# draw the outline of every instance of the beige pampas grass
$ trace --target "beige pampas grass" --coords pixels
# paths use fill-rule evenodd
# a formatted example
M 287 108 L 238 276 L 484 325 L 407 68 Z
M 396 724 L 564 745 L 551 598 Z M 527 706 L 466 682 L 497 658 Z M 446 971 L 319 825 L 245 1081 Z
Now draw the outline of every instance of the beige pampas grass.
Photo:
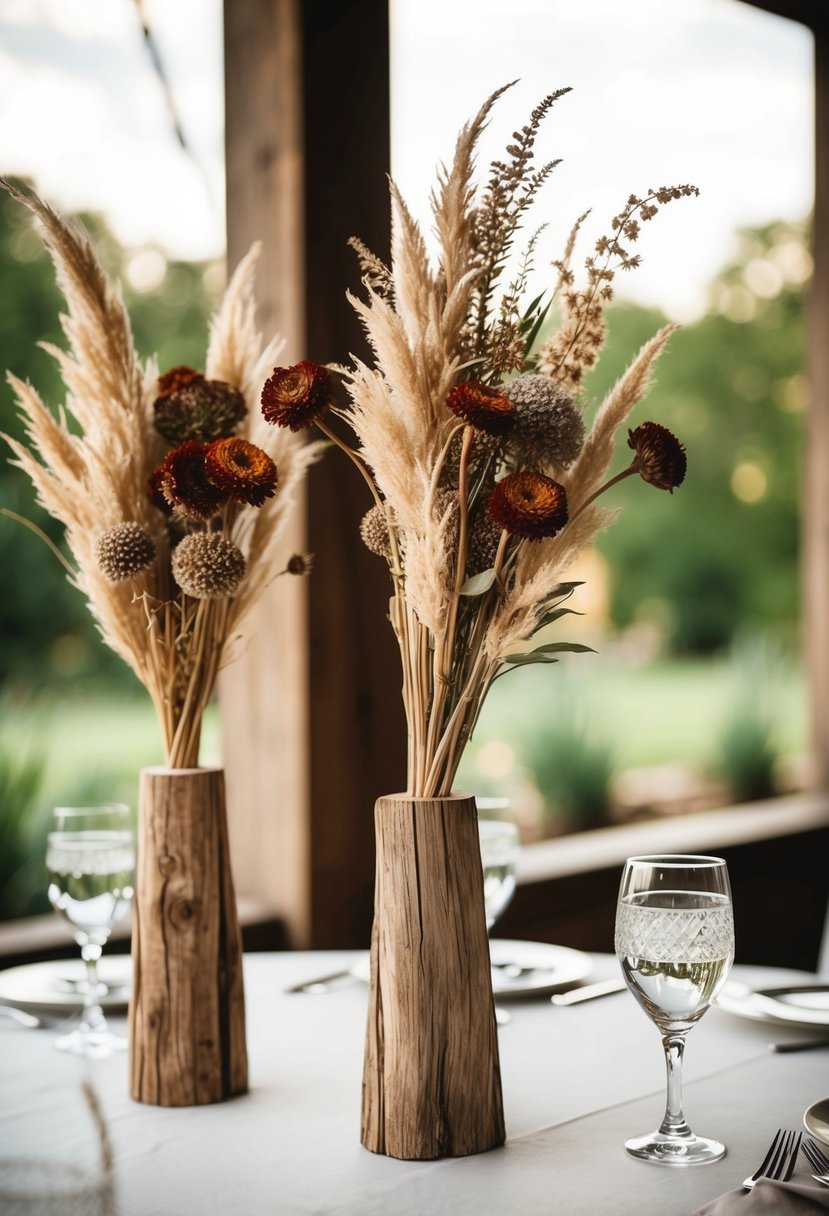
M 409 743 L 407 793 L 427 797 L 449 794 L 464 747 L 494 679 L 519 663 L 547 660 L 568 643 L 531 651 L 532 636 L 560 615 L 559 606 L 575 587 L 562 581 L 569 564 L 614 514 L 594 504 L 613 453 L 617 429 L 648 388 L 651 371 L 673 328 L 668 326 L 645 347 L 599 409 L 591 432 L 584 438 L 580 399 L 582 372 L 596 359 L 604 332 L 603 309 L 616 267 L 637 264 L 620 240 L 636 241 L 639 220 L 649 219 L 663 202 L 693 191 L 691 186 L 631 197 L 595 256 L 587 259 L 587 285 L 577 290 L 570 262 L 586 213 L 573 226 L 563 257 L 555 265 L 563 321 L 537 357 L 531 349 L 550 303 L 521 306 L 528 254 L 517 276 L 503 283 L 507 257 L 531 203 L 559 162 L 534 167 L 533 152 L 541 124 L 567 89 L 544 98 L 489 172 L 483 191 L 474 184 L 477 143 L 502 90 L 497 91 L 459 135 L 449 169 L 440 169 L 431 202 L 438 258 L 430 260 L 425 239 L 395 183 L 391 185 L 392 251 L 388 268 L 355 238 L 365 297 L 349 297 L 365 329 L 374 359 L 370 365 L 355 359 L 344 375 L 351 407 L 335 411 L 349 423 L 356 441 L 352 449 L 317 416 L 311 419 L 348 454 L 368 483 L 377 504 L 365 524 L 373 550 L 388 560 L 393 592 L 389 615 L 401 652 Z M 539 372 L 510 398 L 508 372 Z M 277 376 L 266 385 L 273 417 L 279 417 Z M 672 436 L 672 454 L 677 468 L 685 456 Z M 642 470 L 639 455 L 619 478 Z M 490 568 L 480 569 L 479 552 L 492 556 Z M 501 529 L 481 543 L 496 517 Z M 561 429 L 556 449 L 550 427 Z
M 56 418 L 32 386 L 8 375 L 25 425 L 25 443 L 5 436 L 15 463 L 31 478 L 41 505 L 64 525 L 74 563 L 70 578 L 84 595 L 104 641 L 124 659 L 149 691 L 161 725 L 166 761 L 171 767 L 197 767 L 202 716 L 231 636 L 238 636 L 250 606 L 284 563 L 278 560 L 280 536 L 299 483 L 318 446 L 301 444 L 291 435 L 268 428 L 255 407 L 260 385 L 279 353 L 280 342 L 265 343 L 256 328 L 253 283 L 258 247 L 254 246 L 236 270 L 212 323 L 205 376 L 242 392 L 248 411 L 238 432 L 268 453 L 278 469 L 278 491 L 258 509 L 224 501 L 212 522 L 197 525 L 161 508 L 148 491 L 148 480 L 162 464 L 170 446 L 153 427 L 153 403 L 159 392 L 155 364 L 142 365 L 136 354 L 130 323 L 118 288 L 107 280 L 85 231 L 65 222 L 38 197 L 0 178 L 2 186 L 33 213 L 52 258 L 68 309 L 62 321 L 68 349 L 44 344 L 59 366 L 68 395 Z M 238 552 L 233 592 L 190 596 L 177 587 L 170 568 L 171 549 L 185 537 L 206 536 L 217 527 L 229 552 Z M 225 550 L 213 574 L 204 562 L 192 576 L 201 591 L 232 586 Z M 131 573 L 152 550 L 156 556 Z M 70 430 L 69 416 L 79 425 Z

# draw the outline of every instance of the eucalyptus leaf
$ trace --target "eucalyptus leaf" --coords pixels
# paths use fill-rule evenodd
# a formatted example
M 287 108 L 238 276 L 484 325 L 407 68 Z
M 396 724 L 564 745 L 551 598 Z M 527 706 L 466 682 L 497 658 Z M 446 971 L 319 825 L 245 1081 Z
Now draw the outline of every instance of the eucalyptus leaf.
M 540 620 L 535 632 L 554 622 L 567 614 L 583 616 L 584 614 L 574 609 L 565 607 L 558 607 L 545 614 Z
M 491 568 L 470 577 L 460 588 L 460 594 L 467 596 L 478 596 L 483 594 L 491 588 L 495 579 L 495 570 Z
M 554 662 L 558 660 L 552 656 L 564 653 L 595 653 L 594 649 L 584 644 L 564 642 L 554 642 L 545 644 L 531 651 L 504 656 L 503 662 L 512 665 L 523 665 L 535 662 Z
M 536 651 L 519 653 L 504 656 L 502 662 L 510 668 L 537 663 L 557 663 L 559 659 L 551 656 L 541 655 Z

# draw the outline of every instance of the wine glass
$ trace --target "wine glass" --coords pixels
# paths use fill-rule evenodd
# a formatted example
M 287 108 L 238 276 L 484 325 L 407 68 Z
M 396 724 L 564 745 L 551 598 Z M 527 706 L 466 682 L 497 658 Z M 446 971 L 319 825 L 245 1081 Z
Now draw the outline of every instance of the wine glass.
M 682 1066 L 686 1034 L 702 1016 L 725 983 L 734 955 L 734 931 L 730 888 L 726 863 L 717 857 L 670 855 L 633 857 L 625 863 L 616 915 L 615 948 L 627 985 L 661 1033 L 667 1067 L 667 1106 L 658 1131 L 626 1141 L 627 1152 L 645 1161 L 676 1166 L 700 1164 L 719 1160 L 727 1151 L 722 1143 L 695 1135 L 688 1126 L 682 1109 Z
M 488 934 L 511 900 L 516 886 L 515 872 L 520 848 L 518 829 L 512 814 L 509 801 L 501 798 L 477 798 L 476 802 L 478 813 L 478 829 L 484 880 L 484 896 L 486 923 Z M 506 1011 L 496 1006 L 496 1021 L 502 1025 L 510 1021 L 510 1016 Z
M 72 926 L 86 966 L 87 981 L 84 991 L 84 1003 L 80 1026 L 55 1042 L 59 1049 L 83 1055 L 101 1057 L 126 1047 L 126 1040 L 110 1032 L 100 1005 L 97 964 L 113 926 L 127 914 L 133 894 L 133 875 L 135 863 L 135 847 L 128 806 L 117 803 L 86 807 L 59 807 L 53 811 L 53 828 L 47 839 L 48 896 L 51 904 Z

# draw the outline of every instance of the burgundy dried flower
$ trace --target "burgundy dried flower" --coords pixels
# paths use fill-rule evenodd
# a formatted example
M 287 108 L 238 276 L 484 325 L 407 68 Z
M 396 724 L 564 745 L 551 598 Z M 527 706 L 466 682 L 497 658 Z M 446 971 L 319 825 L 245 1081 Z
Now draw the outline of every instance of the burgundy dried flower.
M 304 360 L 288 368 L 276 367 L 266 381 L 261 392 L 261 406 L 263 416 L 267 422 L 297 431 L 311 425 L 314 420 L 332 401 L 331 378 L 326 368 L 311 361 Z
M 635 453 L 634 464 L 642 479 L 658 488 L 671 492 L 683 482 L 686 473 L 687 461 L 684 445 L 665 427 L 655 422 L 645 421 L 633 430 L 629 430 L 628 445 Z
M 152 478 L 158 477 L 158 483 L 167 502 L 188 517 L 203 520 L 210 519 L 227 499 L 221 490 L 208 479 L 205 463 L 207 446 L 188 439 L 169 452 L 160 470 Z
M 562 529 L 568 520 L 566 492 L 563 486 L 542 474 L 529 470 L 522 470 L 508 475 L 496 484 L 490 496 L 488 506 L 491 515 L 497 523 L 511 535 L 533 540 L 553 536 Z
M 241 502 L 260 508 L 266 499 L 274 495 L 277 482 L 277 468 L 273 461 L 261 448 L 239 437 L 217 439 L 207 447 L 205 454 L 205 467 L 208 478 L 216 486 L 232 501 Z
M 451 411 L 470 425 L 491 435 L 502 436 L 510 430 L 514 421 L 515 408 L 512 402 L 499 391 L 481 383 L 473 381 L 466 381 L 454 386 L 447 399 L 447 406 Z

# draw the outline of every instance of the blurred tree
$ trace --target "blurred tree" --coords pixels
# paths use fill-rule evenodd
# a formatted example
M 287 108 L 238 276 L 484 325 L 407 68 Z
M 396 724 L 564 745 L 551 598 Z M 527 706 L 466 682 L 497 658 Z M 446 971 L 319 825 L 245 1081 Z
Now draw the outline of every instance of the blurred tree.
M 59 563 L 44 545 L 18 522 L 0 516 L 0 562 L 7 573 L 7 592 L 0 597 L 0 682 L 8 691 L 35 690 L 71 682 L 79 676 L 128 688 L 135 682 L 125 666 L 100 642 L 80 594 L 70 586 Z M 161 370 L 180 363 L 201 367 L 205 356 L 208 317 L 221 289 L 223 275 L 221 266 L 169 262 L 158 249 L 123 251 L 98 216 L 81 216 L 108 274 L 122 282 L 139 353 L 145 358 L 156 352 Z M 66 397 L 53 360 L 36 345 L 43 339 L 63 345 L 59 319 L 63 304 L 50 261 L 28 213 L 0 190 L 0 269 L 7 305 L 0 312 L 0 367 L 34 384 L 53 409 Z M 0 504 L 33 521 L 59 544 L 63 529 L 36 504 L 28 479 L 0 458 Z M 0 388 L 0 431 L 20 437 L 23 431 L 14 409 L 12 392 L 3 378 Z
M 687 445 L 687 479 L 670 499 L 633 478 L 612 489 L 602 501 L 605 506 L 623 508 L 624 520 L 599 538 L 598 547 L 610 565 L 611 615 L 619 627 L 645 621 L 661 628 L 671 649 L 682 652 L 709 652 L 726 647 L 738 629 L 772 629 L 796 637 L 799 613 L 799 506 L 806 389 L 803 285 L 811 269 L 804 228 L 777 223 L 740 234 L 739 258 L 711 285 L 711 311 L 698 322 L 675 334 L 657 367 L 655 387 L 635 412 L 631 425 L 650 418 L 669 427 Z M 621 303 L 609 310 L 609 339 L 602 358 L 587 382 L 588 399 L 598 402 L 639 347 L 666 321 L 660 313 Z M 628 462 L 623 435 L 614 471 Z

